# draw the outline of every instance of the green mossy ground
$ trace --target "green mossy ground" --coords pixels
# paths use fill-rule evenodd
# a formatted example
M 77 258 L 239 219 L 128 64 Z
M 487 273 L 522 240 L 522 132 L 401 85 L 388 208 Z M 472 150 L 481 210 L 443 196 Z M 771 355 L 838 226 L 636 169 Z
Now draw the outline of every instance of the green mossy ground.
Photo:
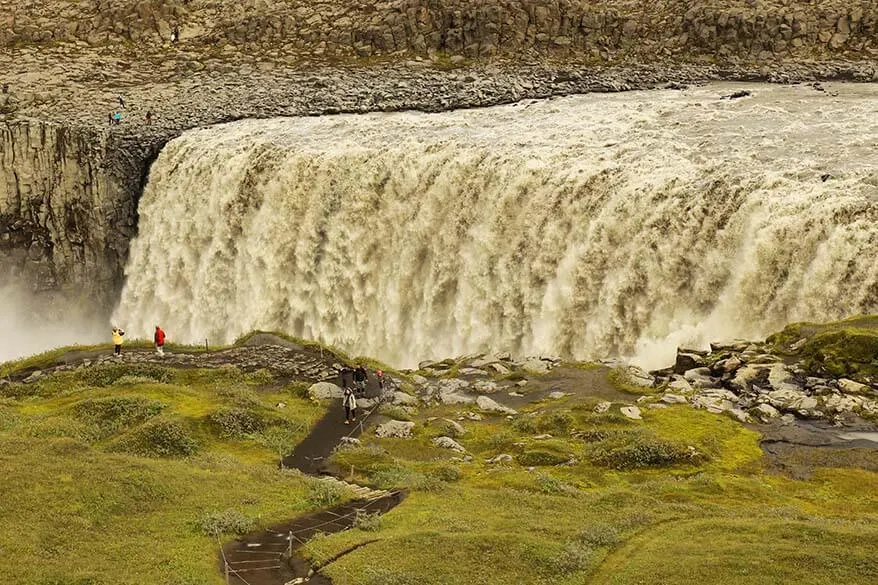
M 514 419 L 486 414 L 482 421 L 460 420 L 466 431 L 461 437 L 445 419 L 458 420 L 465 407 L 427 407 L 411 417 L 416 424 L 413 440 L 380 439 L 368 433 L 360 447 L 338 452 L 333 462 L 355 481 L 382 488 L 408 488 L 406 501 L 383 518 L 363 518 L 359 529 L 311 540 L 305 551 L 339 585 L 667 584 L 869 584 L 878 582 L 878 473 L 829 462 L 806 481 L 792 479 L 767 469 L 757 433 L 726 417 L 679 406 L 658 410 L 644 409 L 642 421 L 631 421 L 614 410 L 597 415 L 593 408 L 613 390 L 620 400 L 634 401 L 636 389 L 602 369 L 584 365 L 590 381 L 563 399 L 526 405 Z M 246 374 L 233 367 L 210 370 L 175 370 L 130 363 L 56 374 L 31 384 L 0 386 L 0 559 L 7 582 L 28 585 L 220 585 L 216 540 L 328 505 L 345 494 L 327 494 L 323 483 L 277 468 L 277 458 L 303 438 L 324 409 L 302 398 L 304 384 L 281 385 L 265 370 Z M 872 335 L 872 319 L 837 325 L 797 325 L 772 339 L 782 351 L 805 336 L 812 345 L 846 363 L 865 364 L 869 346 L 827 336 L 854 331 Z M 2 366 L 4 375 L 26 368 L 49 366 L 68 349 Z M 474 459 L 434 447 L 432 438 L 453 434 Z M 512 461 L 493 465 L 486 460 L 504 452 Z M 590 388 L 600 376 L 605 389 Z
M 816 375 L 859 378 L 878 375 L 878 316 L 861 316 L 842 321 L 822 324 L 808 323 L 798 323 L 787 326 L 783 331 L 768 338 L 768 342 L 774 345 L 780 352 L 797 355 L 802 358 L 804 367 Z
M 29 385 L 0 386 L 0 425 L 0 565 L 6 582 L 26 585 L 219 584 L 217 535 L 229 539 L 229 533 L 289 518 L 328 504 L 323 483 L 277 467 L 278 452 L 288 453 L 324 410 L 300 397 L 296 385 L 275 390 L 267 371 L 245 374 L 235 368 L 175 371 L 153 366 L 111 365 L 54 375 Z M 234 417 L 216 415 L 231 412 L 255 426 L 247 427 Z M 283 410 L 274 407 L 280 400 L 288 405 Z
M 442 406 L 420 412 L 413 440 L 366 438 L 362 446 L 337 453 L 334 461 L 358 481 L 379 487 L 404 486 L 412 490 L 405 503 L 382 518 L 379 525 L 313 540 L 306 549 L 337 585 L 572 584 L 592 583 L 633 584 L 698 583 L 708 584 L 873 583 L 878 575 L 878 563 L 871 551 L 878 542 L 878 474 L 858 469 L 821 469 L 811 481 L 797 481 L 765 471 L 758 435 L 729 418 L 681 406 L 644 412 L 644 421 L 632 421 L 613 413 L 594 414 L 595 398 L 575 397 L 525 407 L 513 422 L 497 415 L 480 421 L 460 421 L 468 431 L 457 439 L 473 457 L 473 462 L 453 461 L 456 454 L 433 447 L 431 439 L 450 430 L 443 418 L 456 418 L 463 410 Z M 516 457 L 510 464 L 489 464 L 486 460 L 502 452 Z

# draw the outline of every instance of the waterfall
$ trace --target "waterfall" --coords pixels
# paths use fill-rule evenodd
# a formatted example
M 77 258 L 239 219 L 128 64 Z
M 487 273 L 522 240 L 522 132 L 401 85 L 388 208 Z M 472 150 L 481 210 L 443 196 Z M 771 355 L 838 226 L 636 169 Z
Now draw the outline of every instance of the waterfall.
M 424 359 L 491 351 L 578 357 L 635 356 L 647 367 L 663 365 L 679 344 L 739 337 L 760 337 L 794 320 L 832 319 L 878 310 L 878 87 L 840 84 L 837 97 L 805 87 L 752 86 L 754 97 L 731 100 L 718 99 L 739 86 L 711 85 L 690 90 L 578 96 L 469 111 L 429 114 L 410 112 L 243 121 L 188 132 L 167 145 L 154 163 L 141 203 L 139 236 L 133 241 L 116 323 L 145 336 L 160 322 L 175 340 L 227 342 L 252 329 L 280 330 L 407 366 Z

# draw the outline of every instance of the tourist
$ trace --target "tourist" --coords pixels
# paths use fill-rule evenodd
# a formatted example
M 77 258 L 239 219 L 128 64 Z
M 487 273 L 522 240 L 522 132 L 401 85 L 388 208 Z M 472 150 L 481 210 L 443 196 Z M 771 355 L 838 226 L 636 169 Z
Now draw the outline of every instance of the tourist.
M 354 371 L 354 379 L 357 391 L 360 395 L 364 395 L 366 390 L 366 383 L 368 375 L 365 369 L 362 364 L 358 364 L 356 369 Z
M 114 356 L 121 357 L 121 350 L 124 339 L 125 332 L 121 328 L 113 327 L 112 332 L 112 339 L 114 346 Z
M 176 24 L 171 34 L 171 42 L 176 45 L 179 40 L 180 36 L 179 26 L 177 25 Z
M 383 391 L 385 387 L 385 375 L 383 371 L 379 369 L 379 370 L 376 371 L 376 375 L 378 382 L 379 389 L 383 392 Z
M 145 115 L 146 124 L 151 126 L 152 118 L 152 114 L 151 110 L 148 110 Z
M 161 328 L 160 326 L 156 325 L 155 330 L 154 340 L 157 354 L 163 357 L 164 353 L 164 348 L 166 336 L 165 332 Z
M 113 115 L 113 120 L 115 125 L 120 125 L 122 120 L 122 116 L 121 112 L 116 111 Z
M 352 380 L 352 374 L 353 372 L 348 366 L 344 365 L 339 372 L 339 385 L 343 388 L 348 388 L 348 380 Z
M 108 121 L 109 125 L 113 125 L 115 123 L 114 116 L 113 112 L 109 112 L 108 115 Z
M 356 422 L 356 411 L 357 407 L 356 398 L 353 389 L 345 387 L 343 394 L 343 404 L 345 412 L 345 424 L 348 425 L 352 422 Z
M 121 108 L 125 109 L 125 103 L 122 95 L 120 94 L 117 99 Z

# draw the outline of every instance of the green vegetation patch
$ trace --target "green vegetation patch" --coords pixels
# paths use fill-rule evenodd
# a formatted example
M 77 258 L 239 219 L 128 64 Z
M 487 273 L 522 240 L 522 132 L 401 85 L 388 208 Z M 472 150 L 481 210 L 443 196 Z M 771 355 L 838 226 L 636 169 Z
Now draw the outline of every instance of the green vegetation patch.
M 710 585 L 749 585 L 782 584 L 827 585 L 839 583 L 865 585 L 878 582 L 878 558 L 873 554 L 878 542 L 878 526 L 849 523 L 775 521 L 755 518 L 734 519 L 717 518 L 670 523 L 649 530 L 634 538 L 614 554 L 600 569 L 594 582 L 601 585 L 655 585 L 677 582 L 685 575 L 685 581 Z
M 778 351 L 797 354 L 803 358 L 803 365 L 811 374 L 841 377 L 853 377 L 878 375 L 878 316 L 861 316 L 841 321 L 821 324 L 815 323 L 797 323 L 787 326 L 784 330 L 769 337 L 766 341 L 774 346 Z
M 82 369 L 77 376 L 89 386 L 98 387 L 107 387 L 124 378 L 129 378 L 129 384 L 132 378 L 138 381 L 148 380 L 157 383 L 170 383 L 174 378 L 174 373 L 171 369 L 151 364 L 102 364 Z
M 73 407 L 73 411 L 79 418 L 98 426 L 104 433 L 108 435 L 141 423 L 160 414 L 168 406 L 162 402 L 138 396 L 111 396 L 101 398 L 87 399 L 76 403 Z
M 186 457 L 195 454 L 198 449 L 198 443 L 191 435 L 189 429 L 184 420 L 174 417 L 161 417 L 150 421 L 121 438 L 113 445 L 111 449 L 147 457 Z

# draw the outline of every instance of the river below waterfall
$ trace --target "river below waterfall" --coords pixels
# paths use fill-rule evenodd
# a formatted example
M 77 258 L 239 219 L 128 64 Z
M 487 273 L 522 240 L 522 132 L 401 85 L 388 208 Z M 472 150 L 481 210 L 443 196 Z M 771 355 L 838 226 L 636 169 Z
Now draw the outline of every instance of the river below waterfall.
M 227 342 L 252 329 L 280 330 L 408 367 L 423 359 L 492 351 L 590 358 L 629 355 L 646 367 L 666 365 L 676 346 L 736 337 L 757 338 L 796 320 L 834 319 L 878 309 L 878 85 L 831 84 L 823 91 L 808 86 L 713 84 L 681 91 L 661 90 L 576 96 L 440 114 L 410 112 L 241 121 L 187 132 L 167 145 L 153 165 L 140 206 L 139 234 L 132 244 L 125 285 L 114 320 L 132 335 L 148 336 L 157 322 L 177 341 Z M 747 98 L 721 99 L 743 88 L 752 92 Z

